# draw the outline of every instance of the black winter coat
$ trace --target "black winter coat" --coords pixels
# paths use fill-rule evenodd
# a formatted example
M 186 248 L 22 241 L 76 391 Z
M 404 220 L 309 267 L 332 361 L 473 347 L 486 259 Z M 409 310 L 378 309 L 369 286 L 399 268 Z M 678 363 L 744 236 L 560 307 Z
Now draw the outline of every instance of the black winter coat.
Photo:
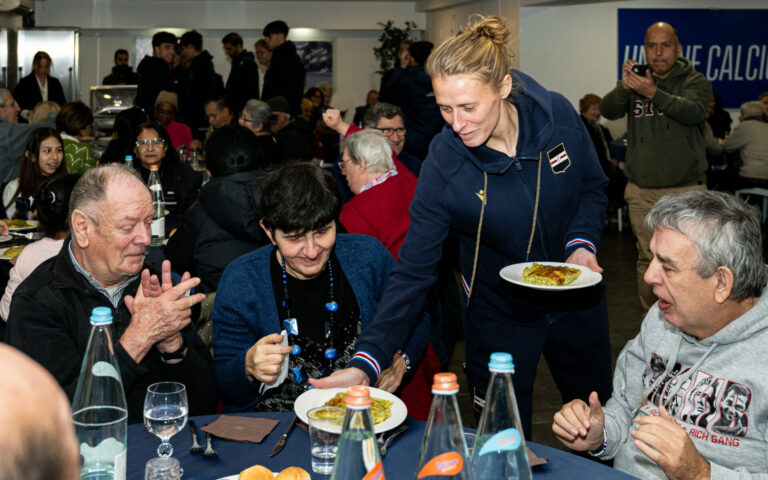
M 291 110 L 291 116 L 295 118 L 301 113 L 300 108 L 304 90 L 305 78 L 305 69 L 303 63 L 297 52 L 295 45 L 290 40 L 273 49 L 269 67 L 264 78 L 264 85 L 261 98 L 265 101 L 278 96 L 284 96 L 288 102 Z
M 9 315 L 6 342 L 28 355 L 43 366 L 54 376 L 71 400 L 74 395 L 91 328 L 89 320 L 92 309 L 96 307 L 109 307 L 113 313 L 112 330 L 118 340 L 131 322 L 131 315 L 122 299 L 115 309 L 107 297 L 95 289 L 75 268 L 70 259 L 68 236 L 59 254 L 40 265 L 15 291 Z M 160 381 L 175 381 L 185 384 L 188 396 L 190 416 L 214 413 L 217 400 L 216 385 L 211 354 L 190 324 L 183 331 L 189 346 L 185 358 L 177 364 L 167 364 L 161 360 L 159 350 L 152 347 L 140 363 L 136 363 L 119 342 L 115 342 L 115 350 L 128 406 L 128 423 L 137 423 L 143 421 L 143 405 L 147 386 Z M 137 276 L 124 291 L 123 295 L 135 295 L 141 280 Z
M 258 181 L 261 173 L 257 171 L 247 171 L 212 179 L 201 191 L 198 199 L 183 216 L 176 233 L 170 238 L 166 250 L 166 258 L 170 260 L 174 270 L 179 272 L 188 271 L 193 275 L 201 278 L 200 289 L 205 293 L 216 291 L 220 277 L 227 265 L 240 256 L 270 243 L 259 223 L 261 215 L 258 205 L 259 190 Z
M 143 108 L 150 117 L 154 119 L 154 103 L 156 98 L 160 91 L 167 91 L 176 92 L 169 65 L 163 59 L 156 57 L 145 56 L 142 60 L 137 68 L 138 78 L 138 84 L 137 95 L 135 99 L 135 105 Z
M 243 50 L 241 53 L 232 59 L 231 70 L 226 83 L 226 95 L 229 102 L 233 109 L 237 111 L 241 111 L 248 100 L 253 99 L 259 99 L 259 76 L 258 67 L 255 62 L 255 58 L 253 53 Z
M 192 60 L 180 89 L 179 101 L 181 118 L 191 129 L 194 137 L 201 140 L 204 138 L 208 123 L 204 110 L 205 104 L 209 99 L 217 97 L 223 93 L 220 77 L 216 75 L 211 54 L 205 49 Z

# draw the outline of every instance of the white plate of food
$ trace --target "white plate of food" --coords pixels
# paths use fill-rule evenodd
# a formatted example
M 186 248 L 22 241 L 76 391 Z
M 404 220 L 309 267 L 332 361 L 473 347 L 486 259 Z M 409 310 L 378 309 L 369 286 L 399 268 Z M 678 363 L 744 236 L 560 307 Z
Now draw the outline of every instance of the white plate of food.
M 26 245 L 18 245 L 4 248 L 0 248 L 0 260 L 5 260 L 7 261 L 16 258 L 22 252 Z
M 376 434 L 390 430 L 401 424 L 407 417 L 407 408 L 403 402 L 399 398 L 392 394 L 383 390 L 373 387 L 368 387 L 375 404 L 377 400 L 382 400 L 391 403 L 389 415 L 378 423 L 374 420 L 374 430 Z M 297 415 L 303 422 L 308 423 L 307 413 L 310 409 L 323 406 L 332 399 L 339 393 L 346 393 L 347 388 L 330 388 L 326 389 L 312 389 L 305 392 L 298 397 L 294 404 L 294 410 Z
M 311 478 L 310 474 L 305 470 L 299 467 L 288 467 L 280 472 L 272 472 L 268 469 L 260 465 L 255 465 L 244 470 L 239 474 L 229 476 L 220 478 L 217 480 L 238 480 L 242 477 L 246 480 L 260 480 L 266 478 L 276 478 L 288 480 L 302 480 Z
M 39 222 L 36 220 L 12 219 L 3 219 L 2 221 L 6 223 L 9 227 L 9 231 L 15 232 L 16 231 L 22 231 L 34 229 L 38 227 Z
M 542 261 L 536 262 L 527 262 L 510 265 L 501 269 L 500 275 L 504 280 L 523 287 L 541 290 L 557 291 L 578 289 L 593 286 L 602 281 L 602 275 L 584 266 L 569 263 Z M 551 282 L 551 284 L 542 284 L 532 283 L 532 281 Z M 528 276 L 531 280 L 522 279 L 526 274 L 526 269 L 529 269 Z M 558 282 L 571 282 L 564 284 L 555 284 Z M 578 270 L 578 274 L 574 279 L 570 278 L 576 274 Z M 542 268 L 536 269 L 534 264 Z
M 2 243 L 13 239 L 14 237 L 10 235 L 0 235 L 0 243 Z

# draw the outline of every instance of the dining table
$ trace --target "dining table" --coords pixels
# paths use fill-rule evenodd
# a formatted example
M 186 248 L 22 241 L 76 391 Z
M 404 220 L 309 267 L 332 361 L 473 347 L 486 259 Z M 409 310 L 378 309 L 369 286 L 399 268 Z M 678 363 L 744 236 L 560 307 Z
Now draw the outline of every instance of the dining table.
M 234 442 L 214 437 L 213 447 L 218 454 L 216 458 L 205 459 L 202 454 L 190 454 L 192 439 L 188 424 L 172 438 L 173 456 L 178 459 L 183 470 L 183 480 L 214 480 L 234 475 L 255 464 L 260 464 L 276 472 L 290 466 L 299 466 L 310 472 L 313 479 L 323 480 L 331 477 L 312 472 L 308 434 L 300 428 L 295 428 L 288 437 L 284 448 L 272 458 L 268 455 L 287 428 L 294 416 L 293 412 L 251 412 L 232 414 L 236 416 L 276 419 L 280 421 L 261 443 Z M 631 480 L 636 478 L 593 460 L 587 459 L 567 452 L 531 442 L 526 443 L 537 456 L 547 459 L 547 463 L 533 468 L 533 479 L 540 480 L 588 479 L 593 480 Z M 392 442 L 383 460 L 384 472 L 388 479 L 414 479 L 420 447 L 427 423 L 409 417 L 405 420 L 410 427 Z M 157 455 L 156 450 L 160 442 L 159 438 L 148 432 L 143 423 L 128 426 L 127 480 L 143 480 L 145 465 L 148 460 Z M 205 433 L 199 429 L 217 419 L 218 415 L 191 417 L 197 426 L 199 442 L 205 446 Z

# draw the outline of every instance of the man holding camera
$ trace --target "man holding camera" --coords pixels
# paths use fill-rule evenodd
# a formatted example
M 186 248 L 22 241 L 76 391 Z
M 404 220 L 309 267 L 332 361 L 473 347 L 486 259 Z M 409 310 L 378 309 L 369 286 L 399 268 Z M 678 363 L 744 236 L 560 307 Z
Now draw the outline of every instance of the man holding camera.
M 651 260 L 649 250 L 651 234 L 643 225 L 643 219 L 658 199 L 668 194 L 697 189 L 706 189 L 707 164 L 703 126 L 707 109 L 712 97 L 712 86 L 705 76 L 695 71 L 690 61 L 680 56 L 682 50 L 676 29 L 664 22 L 656 22 L 646 30 L 644 51 L 649 65 L 639 65 L 633 60 L 626 60 L 622 67 L 622 76 L 616 87 L 600 101 L 600 111 L 607 119 L 618 119 L 628 113 L 628 147 L 624 172 L 628 180 L 625 195 L 629 210 L 630 223 L 637 239 L 638 258 L 637 263 L 638 294 L 643 308 L 647 311 L 656 299 L 642 278 Z

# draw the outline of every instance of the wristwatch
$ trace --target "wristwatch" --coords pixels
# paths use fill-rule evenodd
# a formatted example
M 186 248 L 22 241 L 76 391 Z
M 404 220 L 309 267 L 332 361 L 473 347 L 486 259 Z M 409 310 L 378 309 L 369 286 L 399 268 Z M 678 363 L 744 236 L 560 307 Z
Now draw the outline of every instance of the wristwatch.
M 182 336 L 183 341 L 180 347 L 176 350 L 172 352 L 160 352 L 161 359 L 165 362 L 172 360 L 183 359 L 185 355 L 185 351 L 188 347 L 187 337 Z
M 395 353 L 403 358 L 406 366 L 406 373 L 411 371 L 412 367 L 411 361 L 408 355 L 402 350 L 399 350 Z

